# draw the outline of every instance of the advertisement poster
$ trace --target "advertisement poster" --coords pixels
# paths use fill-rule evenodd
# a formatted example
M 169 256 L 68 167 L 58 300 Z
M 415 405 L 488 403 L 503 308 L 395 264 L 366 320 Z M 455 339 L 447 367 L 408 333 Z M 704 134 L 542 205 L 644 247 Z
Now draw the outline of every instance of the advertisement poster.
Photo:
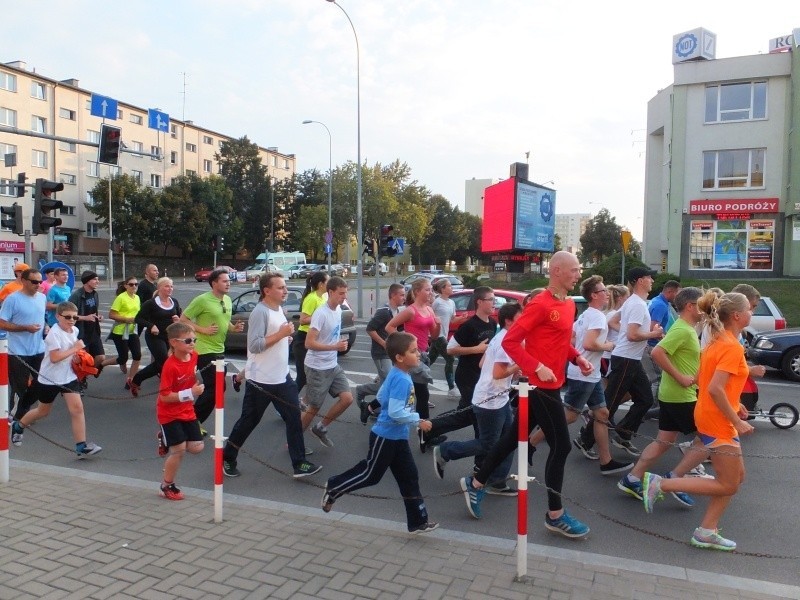
M 715 236 L 714 251 L 714 269 L 746 269 L 745 259 L 747 244 L 747 235 L 746 231 L 720 231 L 719 226 Z
M 514 249 L 520 250 L 552 252 L 554 247 L 555 209 L 555 191 L 523 182 L 518 182 L 516 197 L 516 220 Z
M 774 232 L 773 225 L 773 221 L 751 221 L 748 239 L 747 268 L 755 270 L 772 270 L 773 265 Z

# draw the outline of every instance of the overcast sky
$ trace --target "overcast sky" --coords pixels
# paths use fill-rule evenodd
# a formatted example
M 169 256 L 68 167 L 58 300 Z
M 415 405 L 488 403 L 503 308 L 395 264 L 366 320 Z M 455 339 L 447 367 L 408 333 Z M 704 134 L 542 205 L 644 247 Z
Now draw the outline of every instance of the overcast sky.
M 675 0 L 669 3 L 515 0 L 339 0 L 353 22 L 360 42 L 362 161 L 388 163 L 397 158 L 408 163 L 416 180 L 463 208 L 466 178 L 507 178 L 511 162 L 524 162 L 530 152 L 530 179 L 542 183 L 552 180 L 557 191 L 557 213 L 596 212 L 605 206 L 641 240 L 644 175 L 644 133 L 647 101 L 672 82 L 671 36 L 701 26 L 717 34 L 717 58 L 768 52 L 768 39 L 791 33 L 800 23 L 790 21 L 795 2 L 756 3 L 739 0 Z M 281 152 L 298 155 L 298 171 L 314 167 L 326 172 L 329 160 L 327 132 L 317 124 L 301 125 L 307 119 L 322 121 L 331 129 L 333 165 L 356 159 L 356 44 L 344 13 L 326 0 L 137 1 L 29 0 L 4 4 L 0 62 L 21 60 L 44 76 L 56 79 L 78 78 L 81 87 L 144 108 L 159 108 L 173 116 L 234 137 L 245 135 L 261 146 L 277 146 Z

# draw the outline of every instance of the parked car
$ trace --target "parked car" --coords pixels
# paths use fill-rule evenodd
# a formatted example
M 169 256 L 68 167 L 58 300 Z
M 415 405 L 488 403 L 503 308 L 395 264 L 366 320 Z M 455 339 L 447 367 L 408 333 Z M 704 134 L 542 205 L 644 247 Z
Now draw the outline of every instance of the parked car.
M 344 265 L 340 263 L 332 263 L 329 274 L 332 276 L 336 276 L 343 277 L 347 275 L 347 271 Z M 319 271 L 328 272 L 328 268 L 327 264 L 321 264 L 316 266 L 313 272 Z
M 782 330 L 787 328 L 787 322 L 779 308 L 771 298 L 767 297 L 762 297 L 756 307 L 752 312 L 752 316 L 750 324 L 744 331 L 746 341 L 750 344 L 755 336 L 760 333 L 778 330 Z
M 304 279 L 310 276 L 317 270 L 319 265 L 312 263 L 308 263 L 302 266 L 304 267 L 298 271 L 298 277 Z
M 364 276 L 375 276 L 375 263 L 371 263 L 365 266 Z M 388 274 L 388 267 L 384 262 L 379 263 L 379 274 L 382 276 Z
M 207 281 L 211 273 L 214 269 L 213 267 L 203 267 L 195 273 L 194 278 L 199 282 Z M 220 265 L 215 268 L 220 269 L 227 269 L 231 276 L 231 280 L 235 279 L 236 270 L 228 266 Z
M 301 272 L 306 269 L 307 264 L 295 264 L 297 265 L 292 265 L 285 270 L 285 276 L 291 279 L 301 278 Z
M 251 289 L 233 298 L 232 303 L 232 322 L 235 324 L 241 321 L 245 323 L 244 331 L 235 333 L 230 331 L 226 339 L 226 350 L 246 350 L 249 315 L 259 302 L 259 290 Z M 302 295 L 304 290 L 303 286 L 289 285 L 287 298 L 283 305 L 283 310 L 289 320 L 297 327 L 299 322 Z M 342 326 L 341 333 L 348 336 L 348 349 L 338 354 L 345 355 L 354 345 L 356 336 L 356 329 L 353 312 L 346 302 L 342 307 Z
M 450 297 L 455 304 L 457 317 L 463 316 L 472 317 L 475 313 L 475 304 L 473 300 L 473 294 L 474 290 L 465 288 L 453 292 Z M 527 296 L 527 292 L 512 290 L 494 289 L 494 293 L 495 299 L 493 308 L 492 317 L 497 321 L 500 307 L 509 302 L 516 302 L 522 305 L 523 299 Z M 451 322 L 448 334 L 448 338 L 455 332 L 458 327 Z
M 410 290 L 413 281 L 423 278 L 428 279 L 433 286 L 439 281 L 443 279 L 449 279 L 454 290 L 460 290 L 464 289 L 463 281 L 459 278 L 453 275 L 436 274 L 420 272 L 410 275 L 401 281 L 406 291 Z
M 247 281 L 255 281 L 262 275 L 266 273 L 279 273 L 285 277 L 286 275 L 284 271 L 274 265 L 270 265 L 265 263 L 260 263 L 246 268 L 246 277 Z
M 756 334 L 751 340 L 747 353 L 749 360 L 756 364 L 770 367 L 781 370 L 784 376 L 791 381 L 800 382 L 800 328 L 795 327 Z

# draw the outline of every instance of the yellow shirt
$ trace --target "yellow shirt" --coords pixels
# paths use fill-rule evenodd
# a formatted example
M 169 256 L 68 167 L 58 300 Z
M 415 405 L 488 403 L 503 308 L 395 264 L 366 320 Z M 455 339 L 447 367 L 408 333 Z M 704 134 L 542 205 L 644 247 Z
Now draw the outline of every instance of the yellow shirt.
M 116 297 L 109 309 L 116 311 L 120 316 L 128 318 L 135 318 L 140 309 L 140 298 L 136 295 L 131 296 L 127 292 L 123 292 Z M 135 323 L 117 323 L 112 329 L 112 333 L 122 335 L 127 327 L 129 335 L 136 332 Z
M 327 292 L 320 296 L 314 291 L 313 291 L 304 298 L 302 303 L 301 312 L 311 316 L 319 306 L 323 305 L 327 300 Z M 309 324 L 299 326 L 298 330 L 304 332 L 308 333 L 311 324 Z

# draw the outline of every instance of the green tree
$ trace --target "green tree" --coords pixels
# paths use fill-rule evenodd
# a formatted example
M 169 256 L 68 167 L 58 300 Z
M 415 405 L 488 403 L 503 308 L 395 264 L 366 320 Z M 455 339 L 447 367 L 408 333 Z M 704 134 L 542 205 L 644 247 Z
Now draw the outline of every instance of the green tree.
M 114 239 L 125 242 L 126 246 L 142 253 L 148 253 L 154 243 L 153 228 L 161 217 L 162 211 L 159 205 L 158 198 L 151 188 L 142 186 L 131 176 L 125 174 L 111 178 L 111 214 Z M 98 181 L 90 192 L 93 202 L 86 205 L 87 210 L 93 215 L 100 226 L 108 231 L 109 205 L 109 179 L 105 178 Z
M 262 163 L 258 147 L 245 136 L 237 140 L 223 141 L 220 146 L 220 150 L 215 156 L 220 166 L 220 174 L 232 193 L 232 212 L 241 219 L 241 230 L 234 229 L 225 237 L 227 249 L 234 253 L 243 247 L 253 255 L 263 251 L 269 231 L 269 219 L 270 181 L 267 175 L 267 167 Z
M 318 257 L 322 255 L 322 245 L 325 232 L 327 229 L 327 206 L 319 206 L 301 206 L 296 222 L 296 226 L 294 232 L 295 244 L 298 250 L 305 252 L 311 261 L 316 262 Z
M 580 238 L 581 248 L 579 258 L 582 263 L 587 263 L 597 264 L 607 257 L 621 250 L 621 234 L 622 228 L 606 208 L 600 210 L 598 214 L 590 220 L 584 233 Z

